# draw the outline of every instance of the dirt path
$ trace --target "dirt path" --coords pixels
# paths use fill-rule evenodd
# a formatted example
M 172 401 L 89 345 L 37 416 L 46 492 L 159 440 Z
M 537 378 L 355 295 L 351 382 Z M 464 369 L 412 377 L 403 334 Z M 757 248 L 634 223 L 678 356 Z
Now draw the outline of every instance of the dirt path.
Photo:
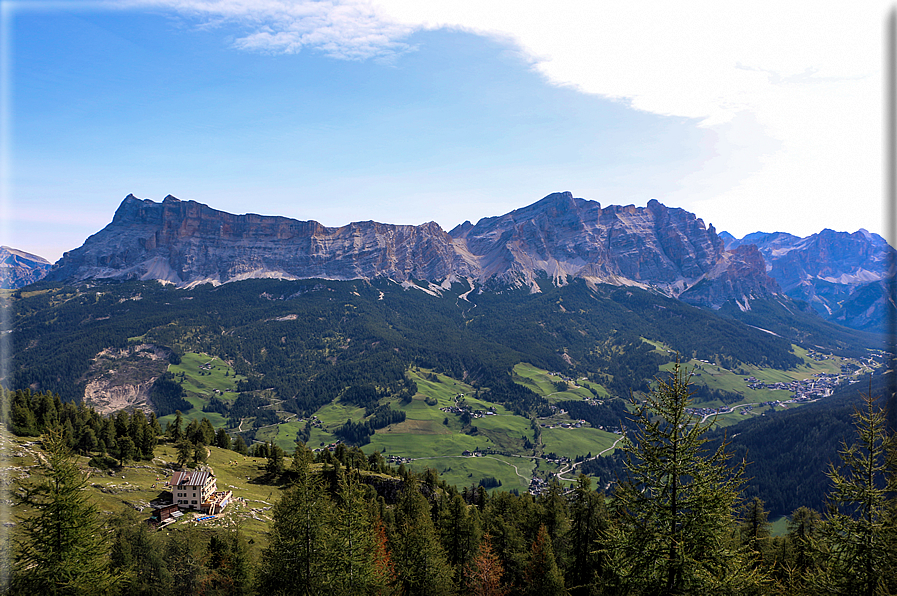
M 495 457 L 489 456 L 465 456 L 434 456 L 418 458 L 412 458 L 411 461 L 450 458 L 459 458 L 472 459 L 481 458 L 492 459 L 513 467 L 518 477 L 519 477 L 528 483 L 530 479 L 520 474 L 516 465 L 510 463 Z

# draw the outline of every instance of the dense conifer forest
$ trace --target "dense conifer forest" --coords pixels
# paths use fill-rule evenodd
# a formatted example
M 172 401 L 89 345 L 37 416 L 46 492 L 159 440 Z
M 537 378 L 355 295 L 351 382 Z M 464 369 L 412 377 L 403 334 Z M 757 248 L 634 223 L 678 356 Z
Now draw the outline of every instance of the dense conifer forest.
M 618 398 L 628 398 L 630 390 L 644 390 L 669 357 L 655 352 L 642 338 L 660 341 L 685 358 L 695 357 L 732 365 L 747 363 L 785 369 L 799 364 L 786 329 L 776 336 L 678 301 L 635 288 L 604 286 L 590 288 L 580 279 L 560 288 L 546 282 L 540 295 L 522 289 L 474 294 L 460 298 L 468 289 L 457 283 L 440 297 L 404 288 L 388 281 L 356 282 L 248 280 L 243 282 L 181 290 L 150 282 L 109 283 L 86 287 L 32 286 L 13 295 L 16 351 L 6 386 L 56 392 L 64 402 L 81 399 L 93 359 L 105 349 L 127 350 L 136 338 L 170 350 L 169 360 L 191 351 L 217 354 L 234 364 L 235 372 L 246 377 L 239 389 L 271 388 L 294 412 L 309 414 L 351 388 L 377 387 L 380 392 L 399 393 L 408 388 L 404 373 L 410 365 L 431 369 L 491 390 L 496 404 L 535 400 L 510 384 L 509 371 L 523 360 L 544 369 L 588 375 Z M 819 322 L 812 322 L 813 340 L 843 352 L 861 354 L 881 339 Z M 162 380 L 153 392 L 167 412 L 182 408 L 176 389 Z M 772 314 L 761 321 L 755 313 L 751 324 L 775 324 L 777 313 L 771 305 Z

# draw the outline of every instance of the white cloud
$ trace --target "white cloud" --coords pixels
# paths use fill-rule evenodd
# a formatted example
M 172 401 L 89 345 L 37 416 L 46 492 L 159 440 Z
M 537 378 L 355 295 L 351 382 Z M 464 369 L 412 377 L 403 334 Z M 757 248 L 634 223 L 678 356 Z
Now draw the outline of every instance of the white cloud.
M 738 235 L 768 226 L 768 213 L 789 213 L 789 232 L 810 233 L 831 222 L 831 211 L 838 208 L 841 230 L 865 227 L 878 231 L 882 190 L 882 47 L 887 3 L 807 2 L 760 1 L 737 3 L 704 0 L 685 3 L 573 1 L 560 4 L 517 0 L 458 0 L 438 2 L 414 0 L 289 1 L 281 0 L 134 0 L 131 4 L 165 6 L 208 22 L 222 20 L 239 23 L 248 32 L 234 42 L 239 49 L 272 52 L 296 52 L 308 47 L 345 60 L 387 56 L 409 50 L 404 41 L 413 30 L 455 28 L 509 41 L 531 60 L 533 67 L 552 83 L 628 103 L 633 108 L 660 115 L 689 118 L 718 134 L 720 155 L 681 180 L 682 187 L 661 198 L 696 211 L 705 218 L 726 225 L 727 214 L 741 213 L 736 225 L 727 224 Z
M 563 4 L 465 1 L 438 4 L 392 0 L 380 0 L 377 5 L 403 25 L 433 28 L 447 26 L 512 38 L 533 59 L 534 67 L 552 83 L 627 102 L 634 108 L 657 114 L 693 118 L 719 135 L 721 148 L 751 142 L 746 148 L 720 156 L 727 167 L 715 160 L 682 180 L 683 187 L 669 198 L 709 219 L 726 223 L 739 235 L 769 225 L 770 213 L 786 214 L 780 225 L 796 233 L 811 233 L 832 222 L 832 211 L 838 210 L 837 224 L 852 231 L 864 225 L 881 231 L 882 163 L 882 53 L 887 3 L 752 2 L 748 3 L 694 2 L 568 2 Z M 740 114 L 754 129 L 729 125 Z

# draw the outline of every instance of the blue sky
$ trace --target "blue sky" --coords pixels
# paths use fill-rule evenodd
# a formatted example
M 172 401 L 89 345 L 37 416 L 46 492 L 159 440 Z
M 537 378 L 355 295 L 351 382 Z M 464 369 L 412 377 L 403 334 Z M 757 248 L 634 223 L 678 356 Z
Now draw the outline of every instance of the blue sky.
M 462 221 L 501 214 L 563 189 L 604 204 L 644 204 L 651 198 L 686 209 L 738 237 L 757 230 L 810 234 L 824 228 L 882 232 L 881 52 L 885 4 L 847 12 L 839 5 L 815 19 L 759 2 L 744 14 L 720 11 L 714 2 L 670 13 L 665 4 L 633 3 L 623 8 L 595 1 L 553 10 L 534 2 L 411 3 L 398 1 L 174 0 L 112 2 L 3 2 L 3 243 L 55 260 L 107 224 L 127 193 L 159 201 L 168 194 L 230 212 L 280 215 L 338 226 L 358 219 L 411 224 L 435 220 L 447 231 Z

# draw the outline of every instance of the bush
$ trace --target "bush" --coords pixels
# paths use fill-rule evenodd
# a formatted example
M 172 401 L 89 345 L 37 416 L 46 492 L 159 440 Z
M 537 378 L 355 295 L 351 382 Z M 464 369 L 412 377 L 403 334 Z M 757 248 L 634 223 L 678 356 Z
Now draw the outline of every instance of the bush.
M 117 459 L 107 455 L 102 456 L 97 456 L 93 457 L 89 460 L 88 465 L 102 470 L 106 470 L 120 467 Z

